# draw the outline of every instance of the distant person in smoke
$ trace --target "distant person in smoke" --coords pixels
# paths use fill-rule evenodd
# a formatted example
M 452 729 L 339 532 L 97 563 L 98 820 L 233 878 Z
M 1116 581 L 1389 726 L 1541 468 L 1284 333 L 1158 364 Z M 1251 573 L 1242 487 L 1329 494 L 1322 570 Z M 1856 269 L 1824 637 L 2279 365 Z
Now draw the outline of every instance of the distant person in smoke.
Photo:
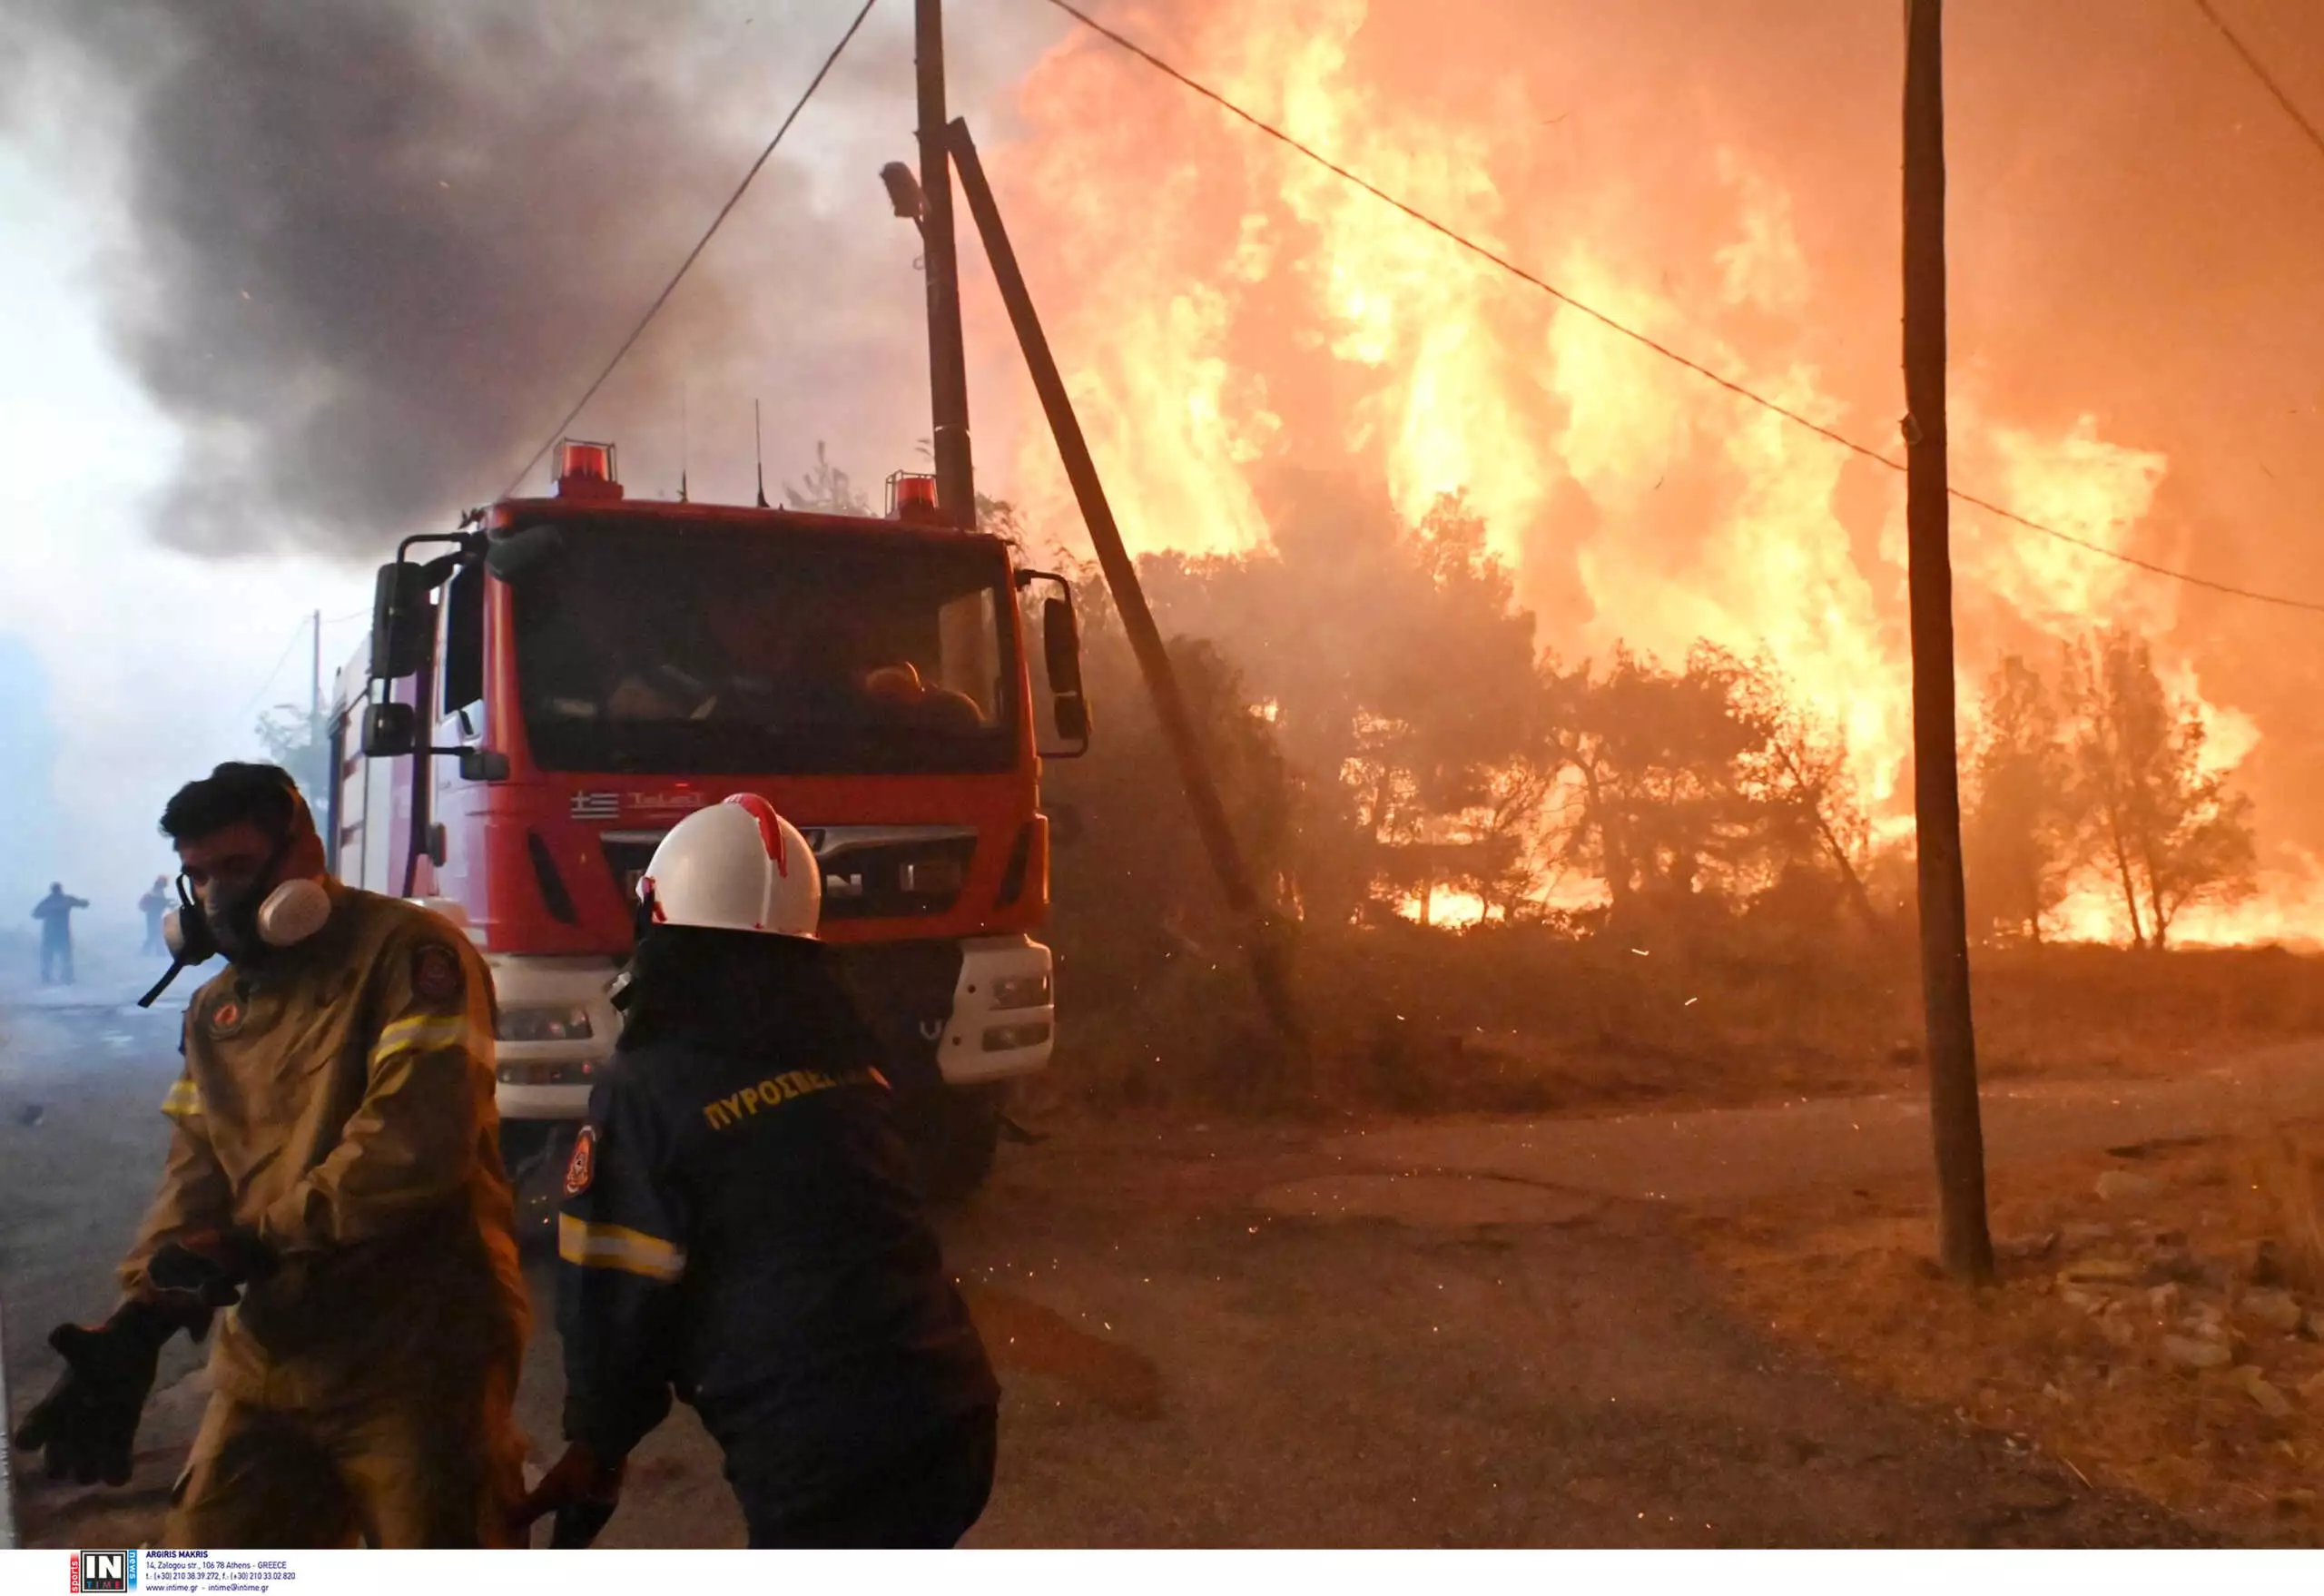
M 166 951 L 162 932 L 162 919 L 171 903 L 167 891 L 168 877 L 157 875 L 149 892 L 139 900 L 138 906 L 144 917 L 146 930 L 142 952 L 147 955 L 157 955 Z
M 65 893 L 60 882 L 53 882 L 48 894 L 32 911 L 33 917 L 42 921 L 41 953 L 41 980 L 43 984 L 74 984 L 70 921 L 71 911 L 89 907 L 88 901 Z

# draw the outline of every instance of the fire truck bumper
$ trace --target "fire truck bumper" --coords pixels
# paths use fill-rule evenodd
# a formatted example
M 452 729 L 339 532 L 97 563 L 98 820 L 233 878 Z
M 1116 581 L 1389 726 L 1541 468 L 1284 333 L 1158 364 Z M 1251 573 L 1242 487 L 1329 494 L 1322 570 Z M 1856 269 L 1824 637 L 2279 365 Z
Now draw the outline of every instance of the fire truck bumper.
M 497 1104 L 502 1120 L 576 1120 L 584 1117 L 596 1076 L 610 1055 L 621 1023 L 607 993 L 620 965 L 611 959 L 489 956 L 499 1009 Z M 1019 934 L 964 940 L 942 1040 L 936 1049 L 939 1072 L 948 1085 L 976 1086 L 1039 1071 L 1047 1066 L 1054 1045 L 1055 1022 L 1050 949 Z M 932 1020 L 923 1034 L 937 1034 Z
M 498 1008 L 496 1102 L 502 1120 L 577 1120 L 586 1115 L 590 1090 L 619 1032 L 619 1017 L 607 997 L 619 963 L 608 958 L 489 956 Z
M 949 1025 L 938 1052 L 939 1071 L 948 1086 L 973 1086 L 1039 1071 L 1047 1066 L 1054 1045 L 1055 1018 L 1051 951 L 1047 946 L 1021 935 L 965 939 Z

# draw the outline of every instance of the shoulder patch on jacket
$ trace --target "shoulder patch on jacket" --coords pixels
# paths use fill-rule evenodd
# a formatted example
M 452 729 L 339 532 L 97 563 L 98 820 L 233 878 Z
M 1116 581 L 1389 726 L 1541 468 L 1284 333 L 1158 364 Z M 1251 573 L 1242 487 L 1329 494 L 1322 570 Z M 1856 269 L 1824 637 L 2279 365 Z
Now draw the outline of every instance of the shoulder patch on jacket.
M 213 1007 L 207 1017 L 205 1028 L 209 1036 L 217 1039 L 231 1038 L 239 1030 L 244 1017 L 243 1006 L 238 998 L 229 995 Z
M 410 986 L 416 996 L 429 1001 L 447 1001 L 460 996 L 465 982 L 458 952 L 440 941 L 428 941 L 414 948 L 411 957 Z
M 585 1123 L 578 1132 L 566 1169 L 563 1188 L 566 1197 L 577 1197 L 586 1193 L 593 1183 L 595 1171 L 596 1127 Z

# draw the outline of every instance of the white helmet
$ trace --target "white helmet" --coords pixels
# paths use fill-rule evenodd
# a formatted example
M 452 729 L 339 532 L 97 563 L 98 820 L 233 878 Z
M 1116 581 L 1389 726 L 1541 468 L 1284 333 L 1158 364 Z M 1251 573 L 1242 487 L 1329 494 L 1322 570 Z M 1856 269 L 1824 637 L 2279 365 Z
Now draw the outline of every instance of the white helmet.
M 759 932 L 814 939 L 821 908 L 821 870 L 806 838 L 760 794 L 743 792 L 684 817 L 661 840 L 638 886 L 638 895 L 653 923 Z

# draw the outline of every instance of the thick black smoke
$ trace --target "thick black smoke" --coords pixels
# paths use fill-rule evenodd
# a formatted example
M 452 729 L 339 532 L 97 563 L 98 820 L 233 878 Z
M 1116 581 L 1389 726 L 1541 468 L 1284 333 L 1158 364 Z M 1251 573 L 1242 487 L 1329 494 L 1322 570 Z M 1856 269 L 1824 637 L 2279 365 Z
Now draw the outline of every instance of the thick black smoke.
M 852 15 L 853 3 L 627 5 L 616 0 L 206 0 L 202 5 L 31 0 L 0 32 L 0 117 L 67 158 L 114 139 L 123 243 L 104 276 L 113 333 L 145 387 L 190 439 L 181 482 L 154 516 L 160 539 L 205 552 L 300 546 L 367 550 L 496 495 L 586 384 L 696 237 Z M 770 478 L 796 468 L 823 437 L 862 478 L 897 464 L 927 429 L 916 241 L 888 212 L 875 173 L 882 159 L 913 156 L 909 6 L 879 12 L 673 304 L 574 430 L 623 440 L 635 492 L 644 452 L 657 492 L 675 489 L 681 411 L 689 412 L 694 487 L 724 471 L 724 498 L 748 493 L 751 398 L 766 399 Z M 861 183 L 815 185 L 790 152 L 803 147 Z

